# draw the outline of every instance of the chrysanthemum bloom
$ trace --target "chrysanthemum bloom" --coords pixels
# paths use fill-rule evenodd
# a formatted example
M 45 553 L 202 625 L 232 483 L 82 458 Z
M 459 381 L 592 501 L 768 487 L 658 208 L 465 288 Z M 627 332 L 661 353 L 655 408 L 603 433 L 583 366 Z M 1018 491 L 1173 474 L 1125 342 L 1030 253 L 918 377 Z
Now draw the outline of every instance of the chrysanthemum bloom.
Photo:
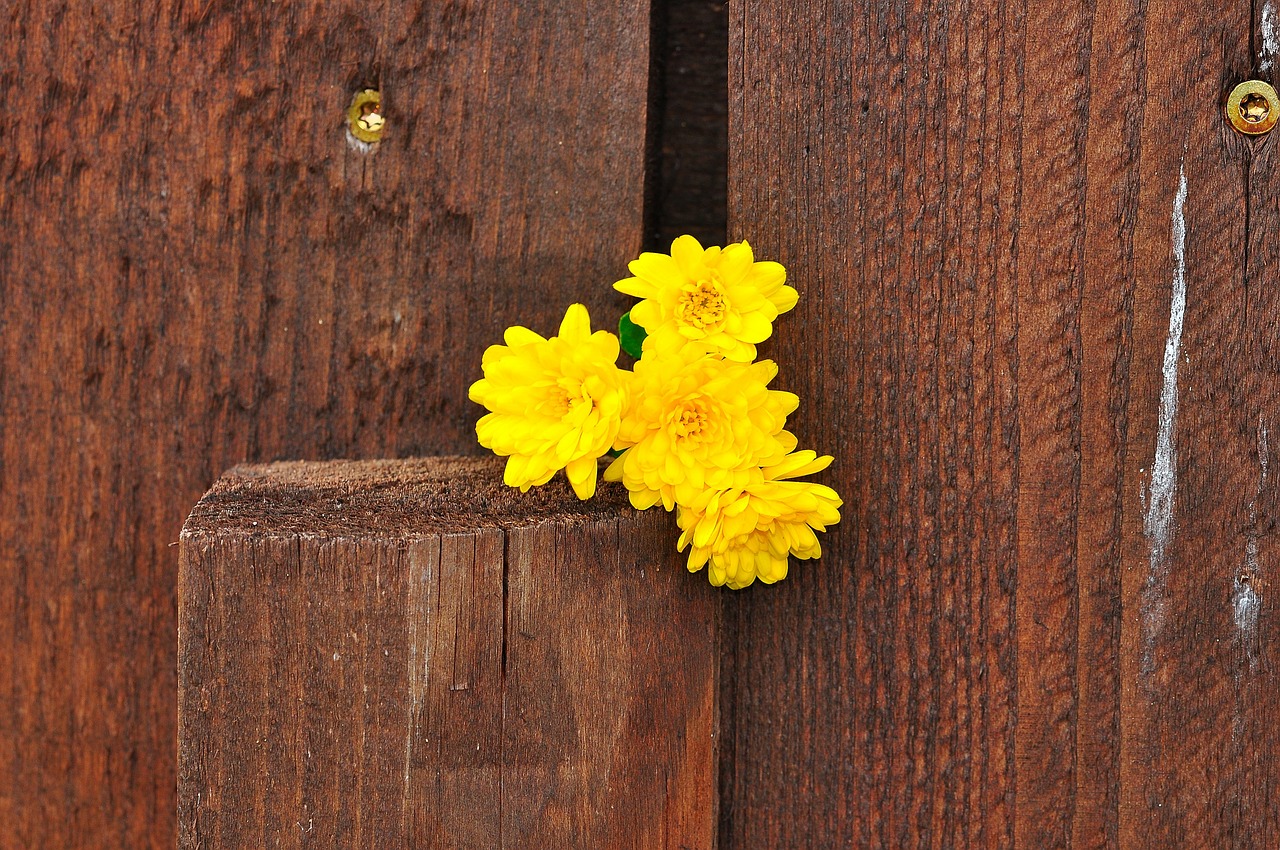
M 675 335 L 701 344 L 705 351 L 719 353 L 732 360 L 750 363 L 756 356 L 756 345 L 770 337 L 774 318 L 792 309 L 797 301 L 797 290 L 785 284 L 785 267 L 775 262 L 755 262 L 751 248 L 746 241 L 725 246 L 704 248 L 694 237 L 685 235 L 674 240 L 670 255 L 646 252 L 628 265 L 634 276 L 615 283 L 615 290 L 643 299 L 630 312 L 631 319 L 651 336 Z
M 614 444 L 628 396 L 628 374 L 615 367 L 620 345 L 616 336 L 606 331 L 591 332 L 588 312 L 582 304 L 574 304 L 567 310 L 556 337 L 547 339 L 521 326 L 510 327 L 504 334 L 505 344 L 488 347 L 482 361 L 484 377 L 470 386 L 469 397 L 492 411 L 480 419 L 476 429 L 480 444 L 508 458 L 503 481 L 524 491 L 547 482 L 562 467 L 577 495 L 584 501 L 596 493 L 597 462 Z
M 764 468 L 760 479 L 742 488 L 704 492 L 690 504 L 678 506 L 677 518 L 682 531 L 677 547 L 682 551 L 689 545 L 688 569 L 694 573 L 709 564 L 708 575 L 711 585 L 742 589 L 759 579 L 770 584 L 786 577 L 789 556 L 805 559 L 821 557 L 821 547 L 816 534 L 839 521 L 842 502 L 835 490 L 817 483 L 786 480 L 819 471 L 831 463 L 831 456 L 818 457 L 811 450 L 793 453 L 777 465 Z
M 635 367 L 632 404 L 624 418 L 614 447 L 627 449 L 606 471 L 605 480 L 623 480 L 634 506 L 642 510 L 661 502 L 668 511 L 678 502 L 690 500 L 706 490 L 746 486 L 761 465 L 777 464 L 797 445 L 794 436 L 783 430 L 787 416 L 799 405 L 796 395 L 766 388 L 778 371 L 774 362 L 739 363 L 703 353 L 695 346 L 678 341 L 664 343 L 652 337 L 646 340 L 644 354 Z

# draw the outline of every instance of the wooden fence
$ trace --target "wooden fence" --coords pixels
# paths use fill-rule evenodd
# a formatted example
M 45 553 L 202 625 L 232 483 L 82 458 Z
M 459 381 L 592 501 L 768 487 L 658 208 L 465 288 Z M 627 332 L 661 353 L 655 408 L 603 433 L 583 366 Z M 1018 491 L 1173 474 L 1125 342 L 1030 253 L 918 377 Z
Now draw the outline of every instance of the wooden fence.
M 544 823 L 567 843 L 625 826 L 636 843 L 665 800 L 684 813 L 650 836 L 690 833 L 719 847 L 1273 848 L 1280 845 L 1280 672 L 1275 652 L 1280 382 L 1280 191 L 1271 136 L 1241 137 L 1223 120 L 1223 100 L 1236 81 L 1274 75 L 1280 20 L 1275 2 L 1017 3 L 648 2 L 160 3 L 72 4 L 19 0 L 0 13 L 0 396 L 0 848 L 270 846 L 267 836 L 323 847 L 368 842 L 371 832 L 345 818 L 362 798 L 331 760 L 307 774 L 294 751 L 216 753 L 217 765 L 293 764 L 272 793 L 313 794 L 326 818 L 275 825 L 262 797 L 246 815 L 206 799 L 177 763 L 179 697 L 197 699 L 194 674 L 225 670 L 205 721 L 245 749 L 216 711 L 261 696 L 226 673 L 297 676 L 334 699 L 313 704 L 378 730 L 324 641 L 377 608 L 336 609 L 275 662 L 232 629 L 219 645 L 253 668 L 178 667 L 178 572 L 207 581 L 244 560 L 201 524 L 176 547 L 187 512 L 222 471 L 242 462 L 476 454 L 466 393 L 483 349 L 513 322 L 550 330 L 566 303 L 582 300 L 602 320 L 626 308 L 609 286 L 636 253 L 680 232 L 752 242 L 759 257 L 783 261 L 802 297 L 766 349 L 787 365 L 778 382 L 804 399 L 792 422 L 803 442 L 837 457 L 825 477 L 847 501 L 821 562 L 796 565 L 785 583 L 711 597 L 696 576 L 650 588 L 714 637 L 716 740 L 677 759 L 656 730 L 584 739 L 652 743 L 639 757 L 696 766 L 610 822 L 592 820 L 604 803 L 573 783 Z M 232 628 L 211 615 L 308 623 L 301 600 L 263 590 L 307 574 L 298 553 L 252 554 L 240 601 L 184 584 L 185 630 Z M 413 604 L 406 540 L 371 522 L 362 546 L 318 545 L 342 582 L 310 591 L 372 605 L 364 556 L 398 563 L 389 617 Z M 493 846 L 492 830 L 466 838 L 426 804 L 399 802 L 403 843 Z M 375 154 L 348 144 L 342 116 L 355 90 L 380 89 L 388 128 Z M 618 510 L 603 524 L 633 523 L 638 546 L 666 565 L 669 529 Z M 707 729 L 692 698 L 672 705 L 665 728 Z M 309 715 L 274 714 L 329 748 L 318 707 Z M 498 819 L 499 846 L 536 842 L 525 821 Z M 684 795 L 685 781 L 713 773 L 714 796 Z M 613 694 L 648 694 L 639 676 L 608 682 Z M 632 605 L 637 588 L 616 584 L 610 598 Z M 379 791 L 367 815 L 392 811 Z M 376 655 L 351 661 L 378 676 Z

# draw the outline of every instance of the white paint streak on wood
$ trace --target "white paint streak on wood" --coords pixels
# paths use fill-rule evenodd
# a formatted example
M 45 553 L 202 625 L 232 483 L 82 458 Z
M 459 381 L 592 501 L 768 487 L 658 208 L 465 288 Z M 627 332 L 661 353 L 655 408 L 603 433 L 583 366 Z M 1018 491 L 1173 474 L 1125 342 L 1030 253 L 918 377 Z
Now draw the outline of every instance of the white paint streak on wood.
M 1246 545 L 1246 574 L 1236 580 L 1237 589 L 1233 599 L 1234 619 L 1247 648 L 1256 634 L 1261 597 L 1256 591 L 1258 560 L 1258 545 L 1256 539 L 1250 539 Z
M 1268 431 L 1264 415 L 1259 415 L 1258 438 L 1258 451 L 1260 470 L 1260 479 L 1259 491 L 1266 482 L 1268 473 Z
M 1232 612 L 1240 643 L 1240 650 L 1249 670 L 1257 670 L 1260 662 L 1260 648 L 1259 617 L 1263 599 L 1258 589 L 1263 585 L 1259 565 L 1258 554 L 1259 550 L 1256 531 L 1256 506 L 1251 511 L 1253 523 L 1246 545 L 1245 563 L 1240 575 L 1234 577 L 1235 591 L 1232 597 Z M 1237 676 L 1243 672 L 1243 665 L 1237 669 Z
M 1271 70 L 1275 58 L 1280 49 L 1280 21 L 1273 0 L 1267 0 L 1263 6 L 1260 23 L 1261 37 L 1262 42 L 1260 54 L 1260 70 L 1265 72 Z
M 1239 574 L 1233 577 L 1235 588 L 1232 598 L 1233 620 L 1238 631 L 1242 649 L 1251 669 L 1256 669 L 1259 661 L 1260 639 L 1258 624 L 1262 600 L 1259 588 L 1264 586 L 1259 557 L 1257 521 L 1257 504 L 1268 477 L 1268 432 L 1265 417 L 1260 415 L 1258 424 L 1257 441 L 1259 468 L 1259 477 L 1255 495 L 1250 504 L 1250 521 L 1246 545 L 1244 564 Z
M 1166 606 L 1164 583 L 1168 567 L 1168 550 L 1173 538 L 1176 483 L 1176 452 L 1175 429 L 1178 401 L 1178 374 L 1183 326 L 1186 307 L 1185 249 L 1186 237 L 1185 204 L 1188 193 L 1184 163 L 1180 167 L 1179 182 L 1172 213 L 1173 276 L 1169 326 L 1162 367 L 1162 385 L 1157 425 L 1157 437 L 1143 527 L 1150 547 L 1149 571 L 1143 593 L 1142 614 L 1144 629 L 1144 648 L 1141 667 L 1143 673 L 1154 672 L 1154 642 L 1163 626 Z
M 1176 457 L 1175 428 L 1178 400 L 1178 373 L 1182 333 L 1186 306 L 1185 253 L 1186 232 L 1184 210 L 1187 192 L 1186 169 L 1182 169 L 1172 217 L 1172 229 L 1174 268 L 1169 327 L 1162 367 L 1162 386 L 1158 419 L 1156 450 L 1152 470 L 1145 528 L 1151 547 L 1150 561 L 1153 573 L 1166 559 L 1167 548 L 1172 539 L 1174 518 L 1174 499 L 1176 488 Z

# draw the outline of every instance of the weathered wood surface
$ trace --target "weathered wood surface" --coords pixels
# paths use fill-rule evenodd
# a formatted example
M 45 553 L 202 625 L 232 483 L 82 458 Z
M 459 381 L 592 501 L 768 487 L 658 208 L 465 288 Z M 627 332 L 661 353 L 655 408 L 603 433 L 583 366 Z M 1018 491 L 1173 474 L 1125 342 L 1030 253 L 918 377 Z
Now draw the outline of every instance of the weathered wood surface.
M 737 648 L 725 671 L 722 847 L 1125 847 L 1280 847 L 1280 665 L 1278 661 L 1276 423 L 1280 412 L 1280 291 L 1276 286 L 1280 210 L 1274 137 L 1245 142 L 1223 123 L 1220 104 L 1235 81 L 1275 73 L 1276 7 L 1240 2 L 865 4 L 736 0 L 731 5 L 729 238 L 750 238 L 761 256 L 784 261 L 802 299 L 767 351 L 785 363 L 779 382 L 803 398 L 796 425 L 802 441 L 838 457 L 827 477 L 848 501 L 821 563 L 726 601 L 726 636 Z
M 175 540 L 189 508 L 220 472 L 241 460 L 394 456 L 475 450 L 466 385 L 477 377 L 480 352 L 515 320 L 550 331 L 568 303 L 578 299 L 612 322 L 626 301 L 609 288 L 642 242 L 649 20 L 648 2 L 452 2 L 279 4 L 113 2 L 84 4 L 20 0 L 0 5 L 0 244 L 0 848 L 171 848 L 175 839 Z M 348 149 L 341 121 L 354 89 L 380 86 L 389 123 L 381 149 L 367 157 Z
M 597 499 L 581 504 L 561 480 L 524 495 L 502 485 L 500 460 L 438 458 L 409 461 L 298 463 L 238 467 L 223 477 L 195 508 L 182 532 L 179 580 L 179 846 L 183 848 L 336 847 L 601 848 L 713 848 L 718 592 L 686 570 L 674 550 L 675 526 L 661 511 L 635 512 L 618 485 L 605 485 Z

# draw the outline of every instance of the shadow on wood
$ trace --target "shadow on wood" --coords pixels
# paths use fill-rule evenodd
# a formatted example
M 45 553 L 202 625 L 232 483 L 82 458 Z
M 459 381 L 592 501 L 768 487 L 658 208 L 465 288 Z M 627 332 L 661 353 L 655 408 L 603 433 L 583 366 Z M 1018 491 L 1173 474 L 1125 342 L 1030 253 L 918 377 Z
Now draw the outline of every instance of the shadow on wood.
M 503 486 L 498 459 L 443 458 L 430 460 L 275 464 L 234 468 L 197 504 L 182 533 L 179 577 L 179 846 L 185 848 L 294 847 L 713 847 L 714 836 L 716 685 L 716 592 L 682 569 L 669 516 L 633 511 L 621 490 L 606 486 L 594 500 L 580 504 L 560 480 L 524 495 Z

